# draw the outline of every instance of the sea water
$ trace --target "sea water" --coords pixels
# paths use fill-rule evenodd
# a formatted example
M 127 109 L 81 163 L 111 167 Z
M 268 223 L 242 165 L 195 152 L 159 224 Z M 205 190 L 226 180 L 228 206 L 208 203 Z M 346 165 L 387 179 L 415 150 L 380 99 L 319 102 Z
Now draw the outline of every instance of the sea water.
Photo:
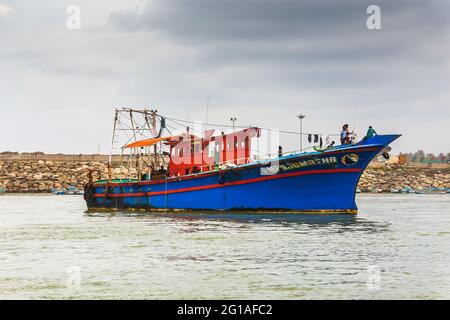
M 450 299 L 450 195 L 368 195 L 362 194 L 357 197 L 359 215 L 294 215 L 180 214 L 173 215 L 120 213 L 86 215 L 84 200 L 79 196 L 28 195 L 0 195 L 0 299 L 411 299 Z

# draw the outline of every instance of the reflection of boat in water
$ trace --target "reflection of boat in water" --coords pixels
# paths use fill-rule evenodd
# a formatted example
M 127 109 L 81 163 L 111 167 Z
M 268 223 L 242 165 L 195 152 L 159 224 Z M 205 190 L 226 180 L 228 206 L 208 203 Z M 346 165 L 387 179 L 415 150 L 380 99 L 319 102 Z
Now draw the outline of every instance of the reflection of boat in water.
M 81 195 L 85 194 L 83 190 L 80 190 L 73 186 L 69 186 L 68 188 L 64 189 L 56 189 L 58 188 L 52 189 L 52 194 L 55 195 Z
M 6 189 L 4 188 L 0 188 L 0 194 L 4 194 L 6 191 Z
M 300 232 L 311 232 L 312 228 L 327 228 L 331 226 L 330 232 L 343 233 L 353 233 L 355 230 L 373 233 L 389 231 L 390 225 L 387 221 L 371 220 L 354 215 L 344 214 L 300 214 L 296 213 L 274 214 L 267 213 L 263 214 L 247 212 L 234 212 L 230 214 L 227 212 L 181 212 L 183 213 L 141 212 L 127 211 L 111 212 L 103 210 L 92 211 L 85 212 L 85 215 L 91 217 L 105 217 L 109 218 L 126 217 L 134 217 L 138 216 L 142 219 L 152 221 L 156 218 L 172 219 L 176 221 L 188 222 L 190 227 L 194 229 L 199 228 L 213 228 L 217 231 L 217 227 L 224 227 L 229 228 L 235 226 L 239 228 L 245 228 L 249 225 L 262 225 L 278 227 L 298 229 Z
M 134 141 L 124 145 L 121 150 L 130 150 L 128 164 L 136 164 L 134 177 L 113 179 L 111 172 L 108 179 L 94 182 L 92 176 L 85 188 L 85 199 L 89 209 L 133 209 L 151 211 L 202 211 L 206 210 L 243 212 L 247 211 L 258 212 L 357 213 L 355 199 L 356 188 L 360 177 L 369 162 L 400 135 L 377 135 L 355 144 L 332 147 L 308 152 L 302 151 L 270 158 L 253 161 L 251 154 L 253 141 L 261 137 L 261 128 L 251 127 L 225 134 L 213 135 L 212 130 L 206 131 L 203 137 L 192 134 L 189 127 L 183 133 L 176 135 L 162 136 L 167 118 L 146 110 L 125 110 L 116 110 L 115 129 L 120 112 L 128 112 L 128 118 L 135 119 L 132 115 L 137 112 L 144 115 L 149 129 L 153 134 L 150 138 Z M 168 155 L 168 168 L 161 170 L 155 170 L 162 163 L 164 154 Z M 157 119 L 161 124 L 160 129 L 156 130 Z M 140 125 L 140 132 L 146 126 Z

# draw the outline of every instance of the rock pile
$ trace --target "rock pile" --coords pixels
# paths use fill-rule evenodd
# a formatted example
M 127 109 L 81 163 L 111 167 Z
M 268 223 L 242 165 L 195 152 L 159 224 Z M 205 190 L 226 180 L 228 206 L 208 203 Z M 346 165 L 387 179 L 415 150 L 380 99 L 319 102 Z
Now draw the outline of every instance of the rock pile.
M 104 179 L 108 177 L 106 163 L 102 162 L 60 161 L 28 160 L 6 160 L 0 162 L 0 188 L 4 188 L 8 192 L 51 192 L 52 188 L 66 188 L 70 185 L 82 189 L 88 181 L 88 177 L 87 173 L 89 168 L 97 170 L 101 173 L 100 175 L 94 174 L 94 180 L 101 178 Z M 450 169 L 422 168 L 413 168 L 401 166 L 388 166 L 380 168 L 367 168 L 361 178 L 358 187 L 361 192 L 371 192 L 377 190 L 384 192 L 389 192 L 393 189 L 400 190 L 407 188 L 411 188 L 417 190 L 429 188 L 433 187 L 438 188 L 450 188 Z M 128 177 L 130 172 L 125 168 L 119 168 L 117 167 L 112 169 L 114 177 Z
M 66 188 L 70 185 L 82 189 L 84 185 L 88 180 L 88 168 L 94 168 L 99 170 L 104 173 L 103 177 L 106 177 L 107 169 L 105 163 L 93 162 L 58 162 L 38 160 L 39 161 L 27 160 L 25 161 L 21 160 L 13 161 L 0 161 L 0 188 L 4 188 L 8 192 L 51 192 L 52 188 Z
M 377 190 L 383 192 L 391 192 L 391 190 L 399 190 L 410 189 L 417 190 L 433 188 L 450 188 L 450 169 L 422 168 L 416 168 L 404 166 L 386 166 L 381 168 L 368 168 L 361 177 L 358 186 L 361 192 L 371 192 Z

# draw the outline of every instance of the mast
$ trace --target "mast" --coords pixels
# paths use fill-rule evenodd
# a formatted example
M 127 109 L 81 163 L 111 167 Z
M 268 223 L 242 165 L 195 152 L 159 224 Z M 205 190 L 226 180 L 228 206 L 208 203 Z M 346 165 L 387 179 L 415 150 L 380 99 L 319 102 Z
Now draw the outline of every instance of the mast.
M 110 153 L 109 158 L 109 162 L 108 160 L 110 167 L 112 163 L 112 152 L 113 152 L 116 135 L 116 126 L 118 119 L 118 111 L 119 110 L 115 109 L 114 116 L 114 120 L 113 129 L 111 145 Z
M 157 120 L 157 110 L 151 110 L 151 119 L 150 117 L 151 125 L 151 131 L 153 135 L 153 137 L 157 138 L 156 118 Z M 159 168 L 159 164 L 157 152 L 157 147 L 156 143 L 153 147 L 154 154 L 152 158 L 153 165 L 155 169 Z
M 118 119 L 118 111 L 119 110 L 115 109 L 114 116 L 114 120 L 112 137 L 111 144 L 110 153 L 107 167 L 108 173 L 108 180 L 111 181 L 112 179 L 112 154 L 114 147 L 116 136 L 116 127 Z

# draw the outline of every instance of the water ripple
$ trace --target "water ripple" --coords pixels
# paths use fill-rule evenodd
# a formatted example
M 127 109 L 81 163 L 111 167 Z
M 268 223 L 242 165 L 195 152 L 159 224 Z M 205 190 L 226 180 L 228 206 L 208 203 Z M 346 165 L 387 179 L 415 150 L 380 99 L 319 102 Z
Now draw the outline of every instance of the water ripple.
M 359 216 L 343 215 L 311 215 L 191 214 L 168 214 L 104 213 L 86 214 L 82 197 L 56 196 L 0 196 L 0 298 L 49 299 L 317 299 L 323 298 L 344 299 L 450 299 L 450 256 L 448 246 L 450 235 L 450 202 L 448 195 L 361 195 L 358 199 L 360 210 Z

